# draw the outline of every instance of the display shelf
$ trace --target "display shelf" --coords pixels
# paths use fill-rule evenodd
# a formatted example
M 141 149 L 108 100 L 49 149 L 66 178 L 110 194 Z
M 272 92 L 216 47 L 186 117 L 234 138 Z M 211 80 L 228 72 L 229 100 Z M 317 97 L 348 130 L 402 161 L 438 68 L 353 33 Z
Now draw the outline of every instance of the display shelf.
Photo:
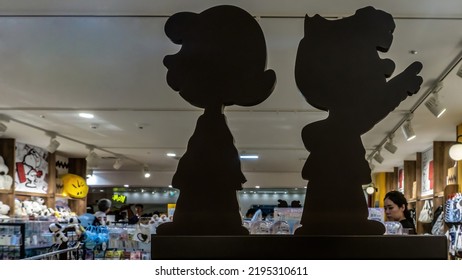
M 77 200 L 75 201 L 86 200 L 83 198 L 73 198 L 69 196 L 61 194 L 55 194 L 55 198 L 59 198 L 71 200 Z
M 444 191 L 442 191 L 434 193 L 434 195 L 432 195 L 436 198 L 444 197 Z
M 421 196 L 418 200 L 422 201 L 426 200 L 433 199 L 434 195 L 432 193 L 431 195 Z
M 15 191 L 14 194 L 15 196 L 28 197 L 36 197 L 49 198 L 53 196 L 53 194 L 43 193 L 24 192 Z
M 55 208 L 56 198 L 61 198 L 65 197 L 55 193 L 57 192 L 56 180 L 57 176 L 56 171 L 56 153 L 48 153 L 48 186 L 47 193 L 40 193 L 15 190 L 15 186 L 14 183 L 10 190 L 0 190 L 0 199 L 4 204 L 9 205 L 10 209 L 9 216 L 15 216 L 15 198 L 22 200 L 29 199 L 32 197 L 37 197 L 44 198 L 45 204 L 48 208 Z M 1 154 L 9 170 L 7 174 L 14 178 L 16 171 L 16 166 L 15 162 L 16 154 L 16 140 L 12 138 L 2 138 L 0 141 L 0 148 Z M 69 158 L 69 167 L 68 172 L 70 173 L 79 175 L 85 178 L 86 170 L 86 162 L 84 158 Z M 79 215 L 86 213 L 86 198 L 80 199 L 73 199 L 66 197 L 65 198 L 70 199 L 70 207 Z

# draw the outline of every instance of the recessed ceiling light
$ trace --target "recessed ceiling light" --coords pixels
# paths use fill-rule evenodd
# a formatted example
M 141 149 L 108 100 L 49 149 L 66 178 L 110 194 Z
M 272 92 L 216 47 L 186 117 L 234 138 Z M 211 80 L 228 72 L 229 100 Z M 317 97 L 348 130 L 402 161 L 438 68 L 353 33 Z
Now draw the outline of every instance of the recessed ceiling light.
M 257 187 L 257 189 L 261 187 L 259 186 L 255 186 L 256 189 Z
M 176 157 L 176 154 L 174 153 L 167 153 L 166 155 L 169 157 Z
M 124 187 L 128 188 L 130 186 L 127 184 L 125 184 Z
M 246 155 L 240 155 L 240 158 L 243 159 L 257 159 L 260 157 L 257 155 L 253 155 L 250 154 Z
M 79 113 L 79 116 L 83 118 L 91 119 L 94 118 L 94 115 L 89 113 Z

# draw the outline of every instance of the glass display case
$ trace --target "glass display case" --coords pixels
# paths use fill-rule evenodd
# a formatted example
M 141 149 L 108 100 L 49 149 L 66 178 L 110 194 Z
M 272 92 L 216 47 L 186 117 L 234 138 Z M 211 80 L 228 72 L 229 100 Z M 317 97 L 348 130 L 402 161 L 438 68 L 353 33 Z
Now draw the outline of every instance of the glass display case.
M 0 260 L 6 260 L 23 259 L 25 256 L 25 248 L 24 244 L 25 232 L 25 223 L 0 223 Z
M 0 223 L 0 259 L 20 259 L 44 253 L 53 245 L 53 236 L 49 229 L 49 225 L 53 222 L 49 221 L 35 221 L 19 219 L 10 219 L 8 222 Z

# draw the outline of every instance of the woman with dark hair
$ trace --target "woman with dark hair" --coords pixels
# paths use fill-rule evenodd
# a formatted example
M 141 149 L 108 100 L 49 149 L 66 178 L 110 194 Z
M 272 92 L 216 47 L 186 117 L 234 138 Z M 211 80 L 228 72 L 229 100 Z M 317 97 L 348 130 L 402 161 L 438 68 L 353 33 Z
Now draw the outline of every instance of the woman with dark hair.
M 384 207 L 386 216 L 388 221 L 399 221 L 401 224 L 404 230 L 408 231 L 408 234 L 416 234 L 415 226 L 413 220 L 407 207 L 407 201 L 405 197 L 401 192 L 397 191 L 390 191 L 385 195 L 384 202 Z

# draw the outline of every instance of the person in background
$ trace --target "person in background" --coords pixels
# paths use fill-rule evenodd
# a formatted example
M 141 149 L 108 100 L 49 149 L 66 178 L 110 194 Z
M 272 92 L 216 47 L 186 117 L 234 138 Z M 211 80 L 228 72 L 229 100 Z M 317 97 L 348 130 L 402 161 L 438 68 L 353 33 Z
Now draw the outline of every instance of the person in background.
M 401 192 L 397 191 L 390 191 L 385 195 L 384 202 L 384 208 L 386 217 L 388 221 L 396 221 L 400 222 L 405 232 L 406 230 L 408 234 L 416 234 L 415 226 L 413 220 L 407 207 L 407 201 L 405 197 Z
M 106 217 L 107 214 L 110 210 L 112 204 L 110 200 L 108 199 L 104 198 L 99 200 L 98 199 L 97 205 L 98 211 L 94 213 L 95 219 L 92 225 L 97 225 L 95 226 L 101 225 L 103 226 L 108 225 L 107 216 Z
M 256 208 L 249 208 L 246 213 L 245 218 L 246 219 L 250 220 L 253 217 L 257 210 Z
M 130 224 L 136 224 L 139 220 L 142 215 L 143 215 L 143 211 L 144 207 L 142 204 L 135 204 L 134 209 L 135 207 L 135 215 L 130 218 L 128 222 Z

